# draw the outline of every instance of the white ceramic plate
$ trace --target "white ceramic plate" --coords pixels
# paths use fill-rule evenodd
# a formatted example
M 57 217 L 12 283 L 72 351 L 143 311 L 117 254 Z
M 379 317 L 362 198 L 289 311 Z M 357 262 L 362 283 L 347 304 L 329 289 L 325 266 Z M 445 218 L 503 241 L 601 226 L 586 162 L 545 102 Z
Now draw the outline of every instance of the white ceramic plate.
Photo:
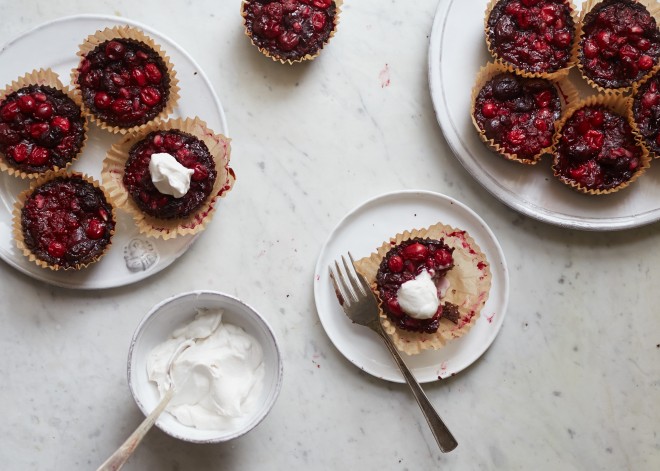
M 535 166 L 525 166 L 500 158 L 485 147 L 477 135 L 470 118 L 471 90 L 478 70 L 490 60 L 485 41 L 484 26 L 485 11 L 488 0 L 441 0 L 436 13 L 429 48 L 429 79 L 431 95 L 439 123 L 447 141 L 457 157 L 472 176 L 499 200 L 525 215 L 556 225 L 579 229 L 604 231 L 635 227 L 660 220 L 660 171 L 657 164 L 628 188 L 615 194 L 593 197 L 580 194 L 555 179 L 550 168 L 550 158 Z M 570 77 L 582 92 L 593 93 L 575 70 Z
M 133 25 L 143 30 L 162 46 L 174 64 L 181 90 L 179 103 L 174 110 L 173 117 L 199 117 L 205 120 L 212 130 L 227 135 L 227 127 L 224 112 L 213 88 L 198 64 L 176 43 L 147 26 L 122 18 L 93 15 L 83 15 L 63 18 L 41 25 L 6 44 L 0 50 L 0 84 L 8 84 L 17 78 L 34 69 L 51 67 L 65 85 L 70 84 L 70 72 L 77 64 L 78 45 L 88 36 L 101 29 L 118 25 Z M 129 215 L 119 209 L 116 231 L 110 250 L 100 261 L 81 271 L 50 271 L 28 261 L 16 247 L 12 235 L 12 213 L 16 195 L 28 187 L 29 183 L 2 173 L 0 179 L 0 257 L 15 268 L 28 275 L 51 284 L 70 288 L 91 289 L 116 287 L 136 282 L 154 274 L 168 266 L 188 249 L 197 236 L 178 237 L 167 241 L 142 237 Z M 91 175 L 99 181 L 103 157 L 117 137 L 90 124 L 90 135 L 84 153 L 71 168 Z
M 463 204 L 445 195 L 422 191 L 401 191 L 380 196 L 366 202 L 348 214 L 334 229 L 322 249 L 315 269 L 314 292 L 318 315 L 327 334 L 339 351 L 350 361 L 370 375 L 401 384 L 404 380 L 381 339 L 365 327 L 353 324 L 344 313 L 340 307 L 331 284 L 328 266 L 350 250 L 355 260 L 367 256 L 396 234 L 410 229 L 427 227 L 439 222 L 467 231 L 481 248 L 491 265 L 492 285 L 489 298 L 478 320 L 468 334 L 450 342 L 440 350 L 428 351 L 412 356 L 402 355 L 419 382 L 429 382 L 448 377 L 461 371 L 478 359 L 492 343 L 500 329 L 506 313 L 509 288 L 508 271 L 502 250 L 494 235 L 479 216 Z

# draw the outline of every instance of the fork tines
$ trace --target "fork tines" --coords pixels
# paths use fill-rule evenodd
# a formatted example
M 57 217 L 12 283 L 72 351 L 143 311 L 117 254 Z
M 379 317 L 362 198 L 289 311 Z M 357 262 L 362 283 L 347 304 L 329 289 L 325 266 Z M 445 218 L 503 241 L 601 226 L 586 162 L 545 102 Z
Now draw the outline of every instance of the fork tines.
M 342 259 L 344 270 L 342 270 L 337 260 L 334 262 L 335 268 L 329 267 L 330 275 L 336 295 L 341 305 L 345 304 L 349 305 L 353 302 L 357 302 L 362 298 L 366 297 L 370 289 L 365 280 L 355 272 L 353 257 L 349 251 L 348 256 L 350 260 L 350 266 L 343 254 Z M 345 277 L 343 271 L 347 274 Z

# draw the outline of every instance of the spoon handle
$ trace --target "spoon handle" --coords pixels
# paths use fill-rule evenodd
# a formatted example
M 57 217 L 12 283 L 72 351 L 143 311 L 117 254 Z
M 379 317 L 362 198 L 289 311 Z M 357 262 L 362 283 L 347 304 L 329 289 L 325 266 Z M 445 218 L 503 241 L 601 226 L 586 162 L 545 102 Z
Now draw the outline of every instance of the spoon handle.
M 123 467 L 149 430 L 150 430 L 173 396 L 174 388 L 170 387 L 165 393 L 162 399 L 156 407 L 143 421 L 138 427 L 114 453 L 96 470 L 98 471 L 116 471 Z
M 428 424 L 439 447 L 442 452 L 449 452 L 456 448 L 458 443 L 444 423 L 412 373 L 402 359 L 393 343 L 387 334 L 381 331 L 381 335 L 405 379 L 425 417 Z

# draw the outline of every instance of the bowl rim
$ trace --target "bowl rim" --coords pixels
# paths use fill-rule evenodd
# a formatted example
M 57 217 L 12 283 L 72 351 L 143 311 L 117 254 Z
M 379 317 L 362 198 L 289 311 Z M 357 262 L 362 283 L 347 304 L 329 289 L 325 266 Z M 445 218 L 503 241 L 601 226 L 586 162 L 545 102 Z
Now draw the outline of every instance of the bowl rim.
M 261 423 L 272 409 L 280 394 L 283 380 L 283 362 L 280 348 L 271 326 L 265 318 L 255 309 L 250 305 L 235 296 L 215 290 L 194 290 L 173 295 L 155 304 L 141 320 L 135 329 L 129 347 L 127 362 L 127 378 L 129 389 L 134 400 L 140 410 L 146 417 L 151 411 L 147 410 L 138 395 L 135 387 L 131 378 L 133 355 L 139 336 L 143 331 L 146 324 L 162 307 L 181 298 L 191 296 L 195 298 L 201 295 L 209 295 L 231 300 L 239 304 L 246 310 L 254 314 L 255 318 L 262 323 L 265 328 L 265 332 L 270 338 L 275 349 L 277 362 L 276 381 L 274 388 L 261 412 L 242 428 L 231 434 L 213 438 L 199 439 L 185 436 L 160 426 L 158 419 L 155 424 L 160 430 L 173 437 L 188 442 L 206 444 L 226 442 L 244 435 Z

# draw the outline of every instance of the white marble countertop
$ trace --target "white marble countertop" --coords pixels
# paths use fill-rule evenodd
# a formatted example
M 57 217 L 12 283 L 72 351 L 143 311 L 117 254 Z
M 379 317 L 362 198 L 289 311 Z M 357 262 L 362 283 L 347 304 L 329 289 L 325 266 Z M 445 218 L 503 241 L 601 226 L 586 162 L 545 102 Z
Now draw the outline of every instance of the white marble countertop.
M 208 229 L 184 256 L 155 276 L 126 287 L 95 291 L 68 290 L 43 284 L 0 262 L 1 385 L 0 468 L 8 470 L 94 470 L 143 419 L 127 388 L 126 359 L 130 338 L 141 317 L 156 303 L 172 294 L 197 289 L 215 289 L 240 297 L 258 309 L 271 322 L 283 350 L 285 374 L 282 392 L 271 414 L 251 433 L 228 444 L 203 446 L 180 442 L 154 428 L 124 469 L 133 470 L 240 470 L 324 469 L 403 470 L 446 469 L 660 470 L 660 296 L 656 281 L 660 276 L 659 225 L 613 233 L 590 233 L 558 228 L 523 217 L 494 199 L 471 178 L 450 151 L 435 118 L 427 83 L 427 47 L 437 0 L 406 1 L 346 0 L 338 33 L 315 62 L 289 68 L 263 58 L 243 34 L 238 0 L 170 2 L 165 10 L 157 0 L 0 1 L 0 44 L 47 20 L 83 12 L 118 15 L 147 24 L 182 45 L 207 73 L 226 111 L 237 182 Z M 442 192 L 464 202 L 482 216 L 500 240 L 510 268 L 511 294 L 507 317 L 497 339 L 480 361 L 453 378 L 425 385 L 428 395 L 457 438 L 460 446 L 450 454 L 440 453 L 407 387 L 378 380 L 358 370 L 335 349 L 318 320 L 313 297 L 314 265 L 326 236 L 348 211 L 373 196 L 403 188 Z

